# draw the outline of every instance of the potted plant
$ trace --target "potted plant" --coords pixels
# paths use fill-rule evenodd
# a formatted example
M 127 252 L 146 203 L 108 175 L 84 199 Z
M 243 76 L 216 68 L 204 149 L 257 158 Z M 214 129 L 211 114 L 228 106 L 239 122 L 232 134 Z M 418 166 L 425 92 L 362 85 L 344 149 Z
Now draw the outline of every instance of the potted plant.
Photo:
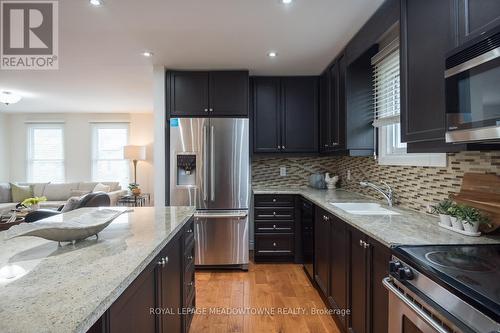
M 445 199 L 437 204 L 436 206 L 433 206 L 432 213 L 434 214 L 438 214 L 440 219 L 441 224 L 448 226 L 452 226 L 451 225 L 450 215 L 448 209 L 453 206 L 453 202 L 449 199 Z
M 139 184 L 135 183 L 130 183 L 128 186 L 128 188 L 131 192 L 132 194 L 137 196 L 141 194 L 141 189 L 139 188 Z
M 39 209 L 39 205 L 41 201 L 42 202 L 47 201 L 47 198 L 44 196 L 40 197 L 27 198 L 21 203 L 21 205 L 34 211 L 35 210 Z
M 456 204 L 452 204 L 448 209 L 447 211 L 450 216 L 450 221 L 453 228 L 460 230 L 464 230 L 463 224 L 460 220 L 460 214 L 461 206 Z
M 458 214 L 463 226 L 464 230 L 468 232 L 477 233 L 480 223 L 487 223 L 488 219 L 477 209 L 473 207 L 462 205 L 459 210 Z

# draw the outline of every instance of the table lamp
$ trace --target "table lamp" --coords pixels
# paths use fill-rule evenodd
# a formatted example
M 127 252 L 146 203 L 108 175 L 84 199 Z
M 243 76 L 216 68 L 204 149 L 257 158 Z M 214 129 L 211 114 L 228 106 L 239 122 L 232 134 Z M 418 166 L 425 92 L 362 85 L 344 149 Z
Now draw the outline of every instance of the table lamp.
M 137 184 L 137 162 L 141 160 L 146 160 L 146 146 L 126 145 L 128 146 L 124 146 L 124 158 L 130 160 L 132 160 L 134 165 L 134 183 Z

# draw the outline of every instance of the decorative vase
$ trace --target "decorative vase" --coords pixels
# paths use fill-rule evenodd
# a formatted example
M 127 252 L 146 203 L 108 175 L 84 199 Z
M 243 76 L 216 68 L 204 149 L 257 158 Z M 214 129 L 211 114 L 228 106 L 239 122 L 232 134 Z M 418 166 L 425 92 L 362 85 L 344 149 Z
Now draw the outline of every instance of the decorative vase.
M 451 216 L 450 215 L 450 219 L 452 227 L 459 230 L 464 230 L 464 228 L 462 222 L 458 218 Z
M 131 190 L 132 194 L 137 196 L 141 194 L 141 189 L 139 188 L 135 188 Z
M 479 222 L 478 221 L 472 222 L 466 221 L 462 221 L 463 227 L 465 231 L 469 232 L 474 233 L 478 232 L 479 224 Z
M 446 226 L 452 226 L 451 220 L 450 219 L 450 215 L 443 214 L 439 214 L 439 216 L 441 224 L 445 225 Z

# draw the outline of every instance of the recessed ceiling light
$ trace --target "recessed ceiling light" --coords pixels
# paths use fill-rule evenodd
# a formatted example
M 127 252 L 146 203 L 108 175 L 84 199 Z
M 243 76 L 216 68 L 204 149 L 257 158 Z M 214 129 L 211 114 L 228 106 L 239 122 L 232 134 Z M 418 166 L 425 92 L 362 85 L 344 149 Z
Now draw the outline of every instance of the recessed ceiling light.
M 22 98 L 20 95 L 15 94 L 11 92 L 6 91 L 2 91 L 1 93 L 0 91 L 0 103 L 3 103 L 7 105 L 12 104 L 18 103 Z
M 153 55 L 153 53 L 149 51 L 144 51 L 142 54 L 143 56 L 148 57 L 152 57 Z
M 280 1 L 284 4 L 288 4 L 292 3 L 292 0 L 282 0 Z
M 268 53 L 268 55 L 270 58 L 274 58 L 277 57 L 277 53 L 273 51 L 272 51 Z
M 90 1 L 90 5 L 91 4 L 94 6 L 99 6 L 103 5 L 103 1 L 101 0 L 88 0 Z

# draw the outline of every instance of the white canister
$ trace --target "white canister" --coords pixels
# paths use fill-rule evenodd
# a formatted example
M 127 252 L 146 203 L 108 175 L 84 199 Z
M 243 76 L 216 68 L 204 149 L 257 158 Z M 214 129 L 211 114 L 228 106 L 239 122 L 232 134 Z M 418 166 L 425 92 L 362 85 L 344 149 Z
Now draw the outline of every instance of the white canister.
M 455 217 L 451 216 L 450 215 L 450 219 L 452 227 L 459 230 L 464 230 L 463 224 L 462 224 L 461 220 Z

